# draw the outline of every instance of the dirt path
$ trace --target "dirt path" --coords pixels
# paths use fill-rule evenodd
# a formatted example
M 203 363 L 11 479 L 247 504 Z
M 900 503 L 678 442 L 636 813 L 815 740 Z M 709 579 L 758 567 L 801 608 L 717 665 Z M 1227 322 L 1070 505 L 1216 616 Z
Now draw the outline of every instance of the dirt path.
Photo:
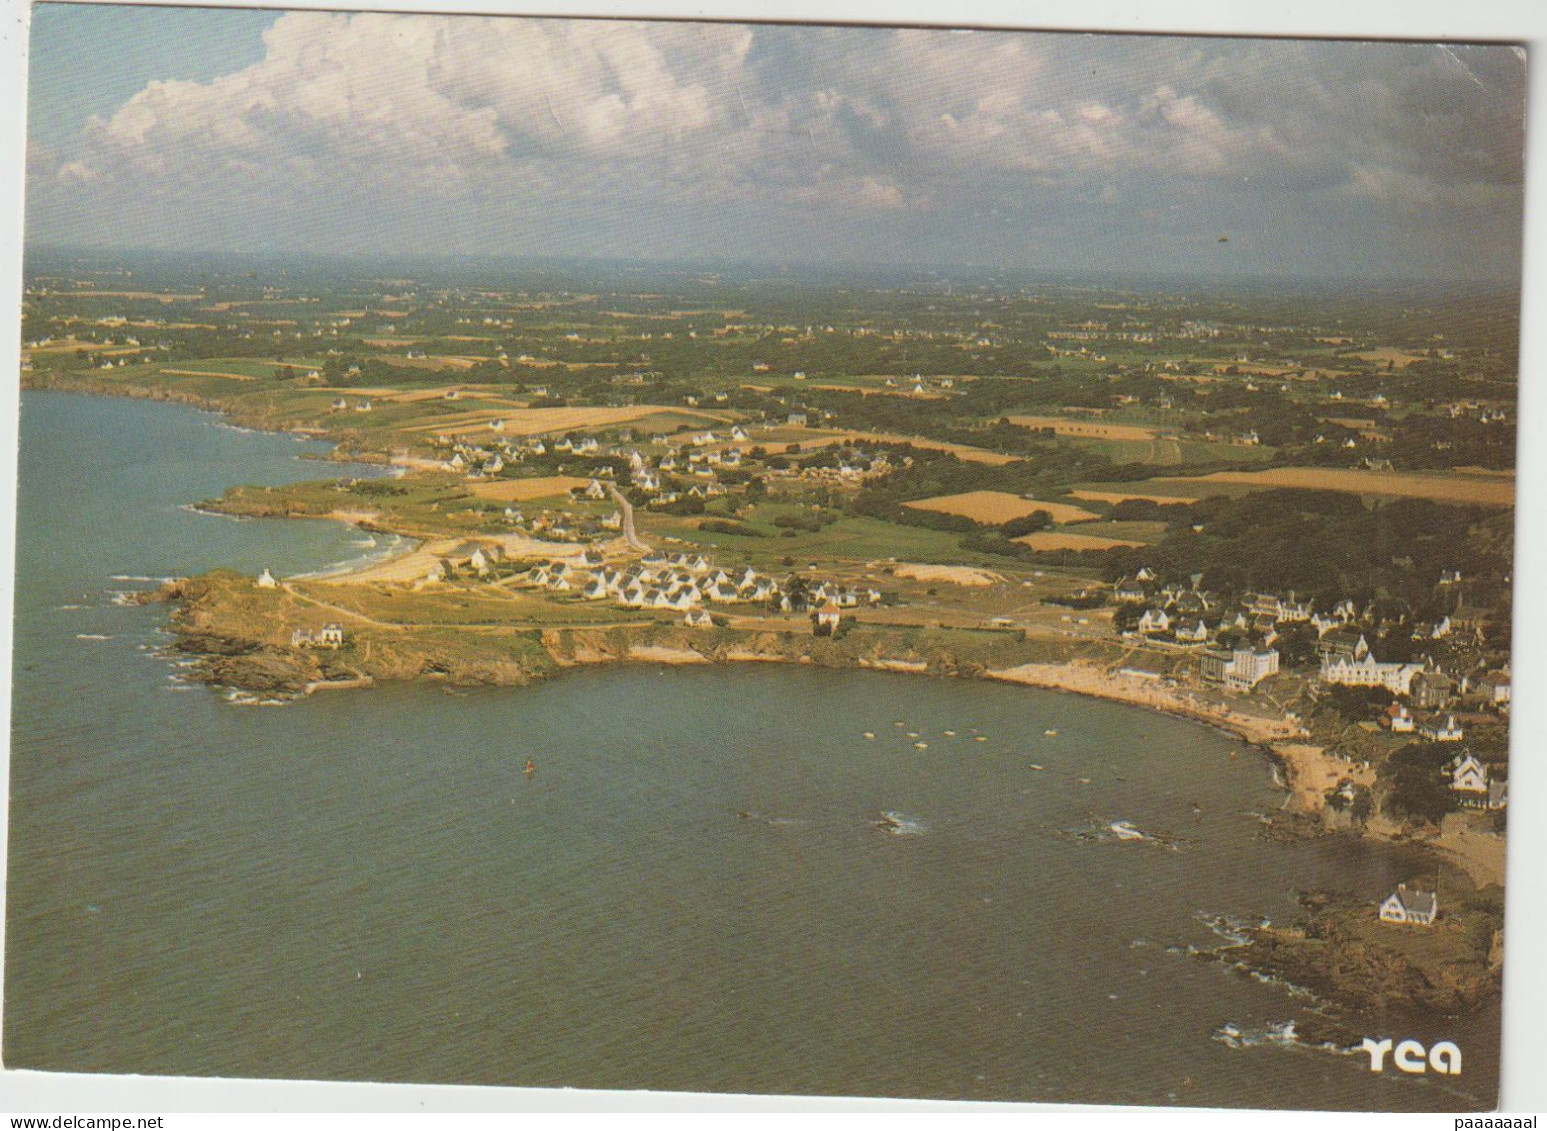
M 622 518 L 623 536 L 631 549 L 638 552 L 648 552 L 651 548 L 637 537 L 633 506 L 614 484 L 608 483 L 607 488 L 612 498 L 620 507 Z

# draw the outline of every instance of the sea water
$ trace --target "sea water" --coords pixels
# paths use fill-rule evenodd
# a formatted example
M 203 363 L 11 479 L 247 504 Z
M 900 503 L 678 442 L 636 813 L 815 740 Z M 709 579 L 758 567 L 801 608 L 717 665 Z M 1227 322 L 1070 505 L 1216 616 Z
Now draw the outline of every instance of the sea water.
M 1497 1011 L 1463 1024 L 1398 1016 L 1370 1020 L 1372 1034 L 1458 1040 L 1468 1059 L 1459 1081 L 1369 1073 L 1366 1058 L 1304 1048 L 1283 1035 L 1317 1003 L 1189 953 L 1220 946 L 1231 922 L 1293 919 L 1297 889 L 1346 890 L 1373 901 L 1418 865 L 1399 851 L 1344 838 L 1290 843 L 1265 839 L 1262 818 L 1283 802 L 1262 756 L 1220 732 L 1136 708 L 1001 684 L 763 664 L 684 668 L 642 665 L 586 670 L 531 688 L 458 691 L 427 684 L 330 693 L 271 710 L 230 705 L 164 658 L 166 609 L 114 605 L 119 578 L 182 575 L 220 566 L 284 574 L 323 569 L 360 551 L 358 531 L 330 522 L 224 520 L 187 509 L 229 486 L 359 473 L 297 457 L 323 449 L 279 436 L 235 432 L 177 406 L 28 392 L 23 403 L 3 1050 L 7 1066 L 95 1072 L 1182 1105 L 1452 1109 L 1491 1104 L 1497 1061 Z

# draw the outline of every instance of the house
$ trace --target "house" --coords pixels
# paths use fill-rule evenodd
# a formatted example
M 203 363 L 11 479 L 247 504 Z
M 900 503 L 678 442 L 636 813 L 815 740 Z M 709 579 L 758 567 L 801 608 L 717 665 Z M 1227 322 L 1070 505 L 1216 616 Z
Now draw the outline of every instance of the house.
M 1170 631 L 1172 624 L 1172 618 L 1164 609 L 1153 606 L 1146 609 L 1138 623 L 1138 631 L 1144 635 L 1151 635 L 1163 633 Z
M 807 426 L 808 420 L 807 414 L 803 412 L 790 412 L 787 417 L 787 425 L 795 427 L 803 427 Z
M 1433 742 L 1454 742 L 1463 740 L 1464 733 L 1452 714 L 1432 716 L 1420 724 L 1418 730 L 1421 737 Z
M 1383 901 L 1379 909 L 1379 919 L 1383 922 L 1427 926 L 1432 925 L 1437 916 L 1437 893 L 1425 891 L 1399 884 L 1396 890 Z
M 256 586 L 259 588 L 269 589 L 278 588 L 279 584 L 277 580 L 268 568 L 264 568 L 256 580 Z
M 1206 643 L 1210 635 L 1207 626 L 1201 619 L 1185 617 L 1177 621 L 1174 634 L 1178 642 L 1190 644 Z
M 689 627 L 698 628 L 706 628 L 713 627 L 713 622 L 709 613 L 701 607 L 695 606 L 687 611 L 684 617 L 684 624 Z
M 1413 708 L 1420 710 L 1432 710 L 1444 707 L 1454 695 L 1455 685 L 1453 680 L 1445 673 L 1433 671 L 1423 671 L 1414 676 L 1410 683 L 1409 694 Z
M 486 575 L 490 570 L 492 564 L 490 555 L 486 554 L 482 547 L 474 549 L 469 558 L 469 566 L 481 576 Z
M 1490 780 L 1486 808 L 1491 811 L 1498 811 L 1507 808 L 1507 782 L 1498 780 Z
M 1382 687 L 1396 695 L 1409 695 L 1412 680 L 1423 670 L 1423 665 L 1414 663 L 1380 663 L 1367 654 L 1363 660 L 1351 661 L 1341 657 L 1323 661 L 1319 674 L 1323 682 L 1332 685 L 1364 687 Z
M 814 630 L 817 635 L 829 635 L 835 633 L 841 621 L 841 610 L 836 604 L 829 602 L 821 607 L 815 615 L 815 621 Z
M 1412 733 L 1416 728 L 1416 723 L 1409 709 L 1404 705 L 1393 703 L 1388 708 L 1381 721 L 1389 728 L 1392 733 Z
M 1240 645 L 1230 650 L 1214 649 L 1203 652 L 1201 659 L 1202 676 L 1206 681 L 1224 684 L 1230 690 L 1247 691 L 1279 670 L 1279 653 L 1271 647 Z
M 1496 670 L 1487 672 L 1474 682 L 1478 692 L 1486 702 L 1501 706 L 1510 704 L 1511 690 L 1511 678 L 1509 672 Z
M 1366 660 L 1370 654 L 1370 648 L 1363 634 L 1349 628 L 1339 628 L 1325 633 L 1319 638 L 1316 648 L 1318 656 L 1324 665 L 1338 659 L 1356 663 Z
M 1114 599 L 1121 603 L 1140 603 L 1148 600 L 1148 594 L 1143 585 L 1133 578 L 1125 577 L 1118 582 L 1114 589 Z
M 1449 789 L 1460 795 L 1462 804 L 1485 805 L 1489 794 L 1489 775 L 1486 767 L 1468 750 L 1445 767 L 1451 779 Z
M 324 625 L 320 632 L 316 635 L 314 643 L 318 646 L 336 648 L 341 647 L 344 642 L 344 631 L 342 625 L 336 622 L 331 622 Z
M 591 499 L 602 499 L 606 497 L 606 490 L 598 479 L 591 479 L 584 491 L 585 497 Z

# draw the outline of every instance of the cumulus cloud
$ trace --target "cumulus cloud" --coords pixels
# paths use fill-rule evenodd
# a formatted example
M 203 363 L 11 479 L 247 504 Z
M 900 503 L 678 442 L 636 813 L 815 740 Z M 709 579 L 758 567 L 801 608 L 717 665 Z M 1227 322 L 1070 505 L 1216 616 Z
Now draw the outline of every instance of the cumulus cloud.
M 52 192 L 167 193 L 187 199 L 235 190 L 326 211 L 326 202 L 378 200 L 400 208 L 439 200 L 469 211 L 532 213 L 555 201 L 627 211 L 720 203 L 808 213 L 1014 215 L 1039 206 L 1079 210 L 1141 200 L 1162 214 L 1168 199 L 1275 200 L 1418 215 L 1435 209 L 1519 209 L 1524 65 L 1511 49 L 874 29 L 291 12 L 267 29 L 261 61 L 208 82 L 154 81 L 45 162 Z

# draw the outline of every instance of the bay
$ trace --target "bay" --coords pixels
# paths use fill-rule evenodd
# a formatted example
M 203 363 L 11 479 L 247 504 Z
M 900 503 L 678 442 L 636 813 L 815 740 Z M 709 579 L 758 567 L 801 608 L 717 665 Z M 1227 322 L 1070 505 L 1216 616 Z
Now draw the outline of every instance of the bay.
M 1414 1037 L 1461 1039 L 1474 1091 L 1368 1071 L 1364 1060 L 1262 1039 L 1233 1048 L 1222 1027 L 1263 1036 L 1315 1004 L 1187 952 L 1218 945 L 1221 919 L 1294 918 L 1297 889 L 1348 890 L 1373 900 L 1418 865 L 1400 850 L 1341 838 L 1288 844 L 1263 838 L 1261 816 L 1282 802 L 1266 759 L 1226 734 L 1135 708 L 1013 686 L 763 664 L 684 668 L 643 665 L 587 670 L 533 688 L 456 691 L 425 684 L 322 695 L 280 708 L 235 707 L 204 688 L 182 689 L 163 658 L 165 609 L 113 605 L 114 576 L 155 577 L 214 569 L 313 571 L 360 553 L 358 532 L 329 521 L 231 521 L 186 509 L 228 486 L 363 473 L 298 457 L 321 447 L 233 429 L 185 407 L 27 392 L 22 411 L 4 1030 L 8 1066 L 92 1072 L 1219 1106 L 1451 1109 L 1490 1103 L 1497 1062 L 1497 1013 L 1454 1027 L 1402 1016 L 1374 1020 Z M 1165 837 L 1141 842 L 1111 834 L 1116 820 Z

